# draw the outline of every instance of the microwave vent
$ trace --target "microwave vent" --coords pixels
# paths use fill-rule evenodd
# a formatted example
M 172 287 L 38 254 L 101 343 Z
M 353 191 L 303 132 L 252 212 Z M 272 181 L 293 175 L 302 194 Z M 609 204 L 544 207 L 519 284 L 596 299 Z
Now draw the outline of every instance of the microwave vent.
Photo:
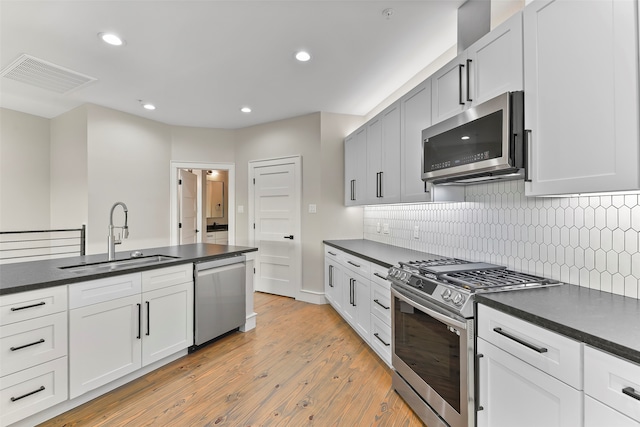
M 54 64 L 26 54 L 22 54 L 21 56 L 6 67 L 0 72 L 0 76 L 61 94 L 66 94 L 73 91 L 90 84 L 96 81 L 97 79 Z

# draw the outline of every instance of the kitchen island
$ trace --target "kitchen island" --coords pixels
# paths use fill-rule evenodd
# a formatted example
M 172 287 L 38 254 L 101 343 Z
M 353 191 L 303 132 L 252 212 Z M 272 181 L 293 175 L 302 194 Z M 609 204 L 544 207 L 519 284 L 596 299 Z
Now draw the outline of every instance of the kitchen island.
M 253 254 L 258 248 L 205 244 L 186 245 L 154 248 L 129 253 L 122 251 L 110 262 L 105 254 L 18 263 L 0 266 L 0 390 L 7 398 L 0 403 L 0 426 L 17 425 L 34 425 L 95 398 L 185 355 L 193 344 L 194 332 L 194 264 L 238 257 L 243 264 L 244 280 L 237 285 L 246 290 L 246 321 L 238 327 L 243 332 L 255 327 L 255 314 L 253 310 Z

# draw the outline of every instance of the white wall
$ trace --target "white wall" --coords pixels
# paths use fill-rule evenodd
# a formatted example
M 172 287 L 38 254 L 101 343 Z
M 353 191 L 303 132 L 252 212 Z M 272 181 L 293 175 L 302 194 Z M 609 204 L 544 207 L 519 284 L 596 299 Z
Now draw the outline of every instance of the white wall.
M 196 161 L 202 163 L 233 163 L 235 158 L 235 130 L 213 129 L 173 126 L 170 128 L 171 136 L 171 159 L 174 161 Z
M 50 121 L 51 138 L 50 143 L 50 188 L 51 196 L 50 211 L 52 228 L 78 228 L 83 224 L 88 224 L 88 168 L 87 145 L 87 106 L 82 106 L 59 116 Z
M 125 203 L 129 210 L 129 238 L 116 248 L 117 252 L 149 247 L 168 246 L 170 241 L 169 216 L 170 209 L 169 196 L 169 180 L 171 153 L 171 135 L 169 126 L 161 123 L 113 110 L 93 105 L 88 105 L 88 136 L 87 140 L 88 168 L 88 214 L 87 253 L 103 253 L 107 251 L 106 245 L 108 230 L 110 209 L 115 202 L 120 201 Z M 121 209 L 117 208 L 114 218 L 114 225 L 120 225 L 125 221 Z
M 8 231 L 46 229 L 50 227 L 49 209 L 50 201 L 49 176 L 50 166 L 49 162 L 50 156 L 49 142 L 50 138 L 49 120 L 35 116 L 11 110 L 0 108 L 0 231 Z

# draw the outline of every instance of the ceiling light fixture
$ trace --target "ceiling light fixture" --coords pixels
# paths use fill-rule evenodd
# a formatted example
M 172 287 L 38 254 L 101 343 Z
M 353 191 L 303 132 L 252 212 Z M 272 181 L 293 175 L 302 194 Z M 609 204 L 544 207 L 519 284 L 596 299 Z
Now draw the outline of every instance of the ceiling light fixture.
M 155 110 L 156 108 L 156 106 L 150 103 L 144 103 L 142 104 L 143 108 L 144 108 L 148 110 Z
M 251 108 L 247 107 L 242 107 L 240 110 L 241 112 L 246 113 L 250 113 L 252 111 Z
M 468 136 L 462 136 L 461 139 L 463 140 L 467 140 L 471 138 Z
M 310 60 L 311 59 L 311 55 L 308 52 L 304 51 L 300 51 L 295 54 L 295 58 L 299 61 L 302 62 L 306 62 Z
M 124 40 L 112 33 L 99 33 L 98 35 L 100 39 L 104 41 L 106 43 L 115 46 L 120 46 L 124 45 Z

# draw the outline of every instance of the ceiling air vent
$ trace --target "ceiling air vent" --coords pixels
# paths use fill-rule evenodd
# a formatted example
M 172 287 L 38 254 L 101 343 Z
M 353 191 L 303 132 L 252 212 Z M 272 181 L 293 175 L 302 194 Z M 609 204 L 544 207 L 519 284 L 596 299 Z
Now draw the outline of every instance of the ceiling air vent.
M 18 81 L 52 91 L 57 93 L 64 94 L 88 85 L 98 79 L 82 74 L 76 72 L 29 55 L 23 54 L 0 72 L 0 76 Z

